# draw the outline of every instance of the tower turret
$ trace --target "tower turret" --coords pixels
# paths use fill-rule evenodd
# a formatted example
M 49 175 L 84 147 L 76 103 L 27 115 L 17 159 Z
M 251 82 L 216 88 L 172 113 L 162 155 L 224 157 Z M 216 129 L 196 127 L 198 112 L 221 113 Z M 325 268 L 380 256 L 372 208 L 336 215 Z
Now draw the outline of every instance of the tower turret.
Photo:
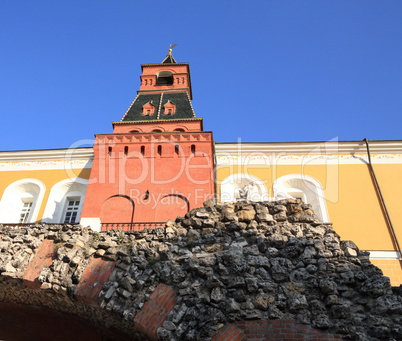
M 94 146 L 94 161 L 81 220 L 82 224 L 103 230 L 112 228 L 137 229 L 162 225 L 168 219 L 174 219 L 179 215 L 183 215 L 190 209 L 201 206 L 204 201 L 215 195 L 213 145 L 212 132 L 203 131 L 202 119 L 196 117 L 191 103 L 192 98 L 189 63 L 177 63 L 169 48 L 169 53 L 160 64 L 142 64 L 141 84 L 137 95 L 120 121 L 113 122 L 114 130 L 112 134 L 97 134 Z

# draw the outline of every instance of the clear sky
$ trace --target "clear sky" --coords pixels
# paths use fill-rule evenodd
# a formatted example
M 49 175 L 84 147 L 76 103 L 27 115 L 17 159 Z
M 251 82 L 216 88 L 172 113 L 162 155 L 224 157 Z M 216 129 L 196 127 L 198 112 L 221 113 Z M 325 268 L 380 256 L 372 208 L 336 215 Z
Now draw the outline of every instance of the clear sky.
M 402 139 L 402 0 L 175 0 L 167 1 L 107 0 L 0 0 L 0 102 L 1 128 L 0 150 L 19 150 L 65 148 L 80 140 L 93 139 L 94 133 L 112 133 L 111 121 L 119 121 L 134 98 L 139 87 L 140 64 L 160 63 L 166 55 L 169 44 L 176 43 L 173 54 L 177 62 L 189 62 L 193 89 L 193 104 L 197 117 L 204 117 L 204 129 L 213 131 L 216 142 L 236 142 L 239 138 L 246 142 L 307 141 L 382 139 Z

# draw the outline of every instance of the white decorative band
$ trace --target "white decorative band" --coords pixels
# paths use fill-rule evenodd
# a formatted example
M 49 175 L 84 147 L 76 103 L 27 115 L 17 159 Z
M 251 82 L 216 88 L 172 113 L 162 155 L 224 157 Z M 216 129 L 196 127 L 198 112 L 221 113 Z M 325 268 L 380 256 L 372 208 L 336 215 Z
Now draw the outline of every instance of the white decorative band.
M 281 153 L 273 154 L 254 153 L 237 155 L 221 153 L 216 156 L 218 166 L 219 165 L 267 165 L 271 166 L 278 165 L 292 165 L 296 164 L 313 165 L 348 164 L 368 164 L 368 159 L 367 155 L 328 155 L 324 154 L 320 155 L 314 154 L 298 155 Z M 376 164 L 402 164 L 402 154 L 378 154 L 376 155 L 372 155 L 372 162 Z
M 379 260 L 383 259 L 384 260 L 402 260 L 400 253 L 396 251 L 371 251 L 367 250 L 370 254 L 370 259 Z
M 86 159 L 82 159 L 80 160 L 64 160 L 56 161 L 58 160 L 46 161 L 22 161 L 4 162 L 0 162 L 0 171 L 17 171 L 40 170 L 48 170 L 71 169 L 75 169 L 92 168 L 92 160 Z

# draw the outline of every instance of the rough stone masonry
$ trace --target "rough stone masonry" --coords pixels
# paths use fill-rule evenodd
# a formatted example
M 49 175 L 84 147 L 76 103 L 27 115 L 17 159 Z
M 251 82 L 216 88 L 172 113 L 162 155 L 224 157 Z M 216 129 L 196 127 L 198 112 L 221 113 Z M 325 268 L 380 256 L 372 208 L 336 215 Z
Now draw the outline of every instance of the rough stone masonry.
M 78 315 L 104 327 L 119 329 L 136 340 L 230 340 L 218 336 L 229 326 L 239 330 L 240 340 L 280 340 L 278 335 L 253 338 L 239 321 L 292 321 L 296 324 L 309 326 L 323 334 L 303 334 L 301 339 L 326 339 L 323 335 L 331 335 L 335 338 L 357 340 L 402 340 L 402 290 L 391 286 L 388 278 L 383 276 L 381 270 L 370 263 L 368 253 L 360 251 L 352 241 L 342 241 L 330 224 L 321 224 L 309 206 L 298 200 L 287 199 L 275 202 L 256 202 L 216 203 L 212 200 L 173 221 L 168 221 L 165 228 L 139 231 L 107 231 L 98 233 L 81 226 L 40 224 L 24 227 L 0 226 L 0 301 L 37 305 Z M 40 258 L 38 250 L 43 248 L 46 242 L 49 253 Z

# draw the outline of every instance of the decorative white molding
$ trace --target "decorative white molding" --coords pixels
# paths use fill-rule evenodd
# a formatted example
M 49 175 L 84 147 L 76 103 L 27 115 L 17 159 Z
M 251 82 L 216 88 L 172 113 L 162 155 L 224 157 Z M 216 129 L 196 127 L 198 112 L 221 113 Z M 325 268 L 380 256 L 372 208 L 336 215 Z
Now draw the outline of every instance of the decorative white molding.
M 293 154 L 308 154 L 313 152 L 317 154 L 366 154 L 366 146 L 364 141 L 338 141 L 335 139 L 330 141 L 310 142 L 287 142 L 277 143 L 273 142 L 251 143 L 238 142 L 230 143 L 216 143 L 215 147 L 218 154 L 221 152 L 228 152 L 232 154 L 239 154 L 239 151 L 250 153 L 257 152 L 261 152 L 265 154 L 279 153 L 283 152 Z M 402 140 L 396 140 L 394 141 L 369 141 L 370 148 L 370 152 L 374 154 L 386 154 L 391 153 L 402 154 Z
M 256 153 L 252 154 L 234 155 L 224 155 L 216 153 L 217 165 L 267 165 L 271 166 L 276 165 L 295 165 L 302 164 L 319 165 L 342 164 L 368 164 L 368 159 L 367 155 L 360 154 L 350 155 L 335 154 L 327 155 L 314 155 L 316 154 L 298 155 L 286 154 L 283 152 L 279 154 L 256 155 Z M 371 154 L 372 163 L 379 164 L 402 164 L 402 154 Z
M 5 189 L 0 201 L 0 223 L 18 223 L 19 221 L 22 205 L 22 199 L 27 194 L 33 198 L 33 204 L 32 211 L 30 214 L 28 222 L 36 222 L 46 189 L 46 186 L 40 181 L 36 179 L 26 178 L 13 182 Z
M 264 165 L 308 164 L 367 164 L 368 160 L 366 148 L 364 141 L 347 142 L 331 141 L 325 142 L 299 142 L 277 143 L 215 143 L 216 156 L 218 165 L 248 164 L 253 165 Z M 402 163 L 402 141 L 373 141 L 369 144 L 373 163 L 384 164 L 397 164 Z
M 290 174 L 281 177 L 276 180 L 273 185 L 274 193 L 275 197 L 286 197 L 289 190 L 296 189 L 302 191 L 307 199 L 307 203 L 311 205 L 314 211 L 321 221 L 325 223 L 330 222 L 324 194 L 321 183 L 316 179 L 310 176 L 303 174 Z
M 373 251 L 367 250 L 370 254 L 370 259 L 377 260 L 402 260 L 400 253 L 396 251 Z
M 48 223 L 62 223 L 63 215 L 66 205 L 66 200 L 70 197 L 80 197 L 80 205 L 77 218 L 77 222 L 79 220 L 81 213 L 82 206 L 84 201 L 87 187 L 88 183 L 88 180 L 80 178 L 76 178 L 74 179 L 66 179 L 59 182 L 54 185 L 51 190 L 47 202 L 45 210 L 43 214 L 42 221 Z
M 4 162 L 0 162 L 0 171 L 17 171 L 40 170 L 55 170 L 66 169 L 70 170 L 73 169 L 77 169 L 92 168 L 92 160 L 86 159 L 80 160 L 70 160 L 50 161 L 22 161 Z
M 73 169 L 92 168 L 92 160 L 94 156 L 93 148 L 69 148 L 67 149 L 41 150 L 25 151 L 14 151 L 0 152 L 0 171 L 11 171 L 34 170 L 46 170 L 65 169 L 69 170 Z
M 227 178 L 223 180 L 220 186 L 221 191 L 220 198 L 221 202 L 232 202 L 240 199 L 238 191 L 248 186 L 251 184 L 253 185 L 248 189 L 246 194 L 248 198 L 243 198 L 252 201 L 267 201 L 271 199 L 268 196 L 266 187 L 263 181 L 256 177 L 248 174 L 242 173 L 237 173 L 227 177 Z

